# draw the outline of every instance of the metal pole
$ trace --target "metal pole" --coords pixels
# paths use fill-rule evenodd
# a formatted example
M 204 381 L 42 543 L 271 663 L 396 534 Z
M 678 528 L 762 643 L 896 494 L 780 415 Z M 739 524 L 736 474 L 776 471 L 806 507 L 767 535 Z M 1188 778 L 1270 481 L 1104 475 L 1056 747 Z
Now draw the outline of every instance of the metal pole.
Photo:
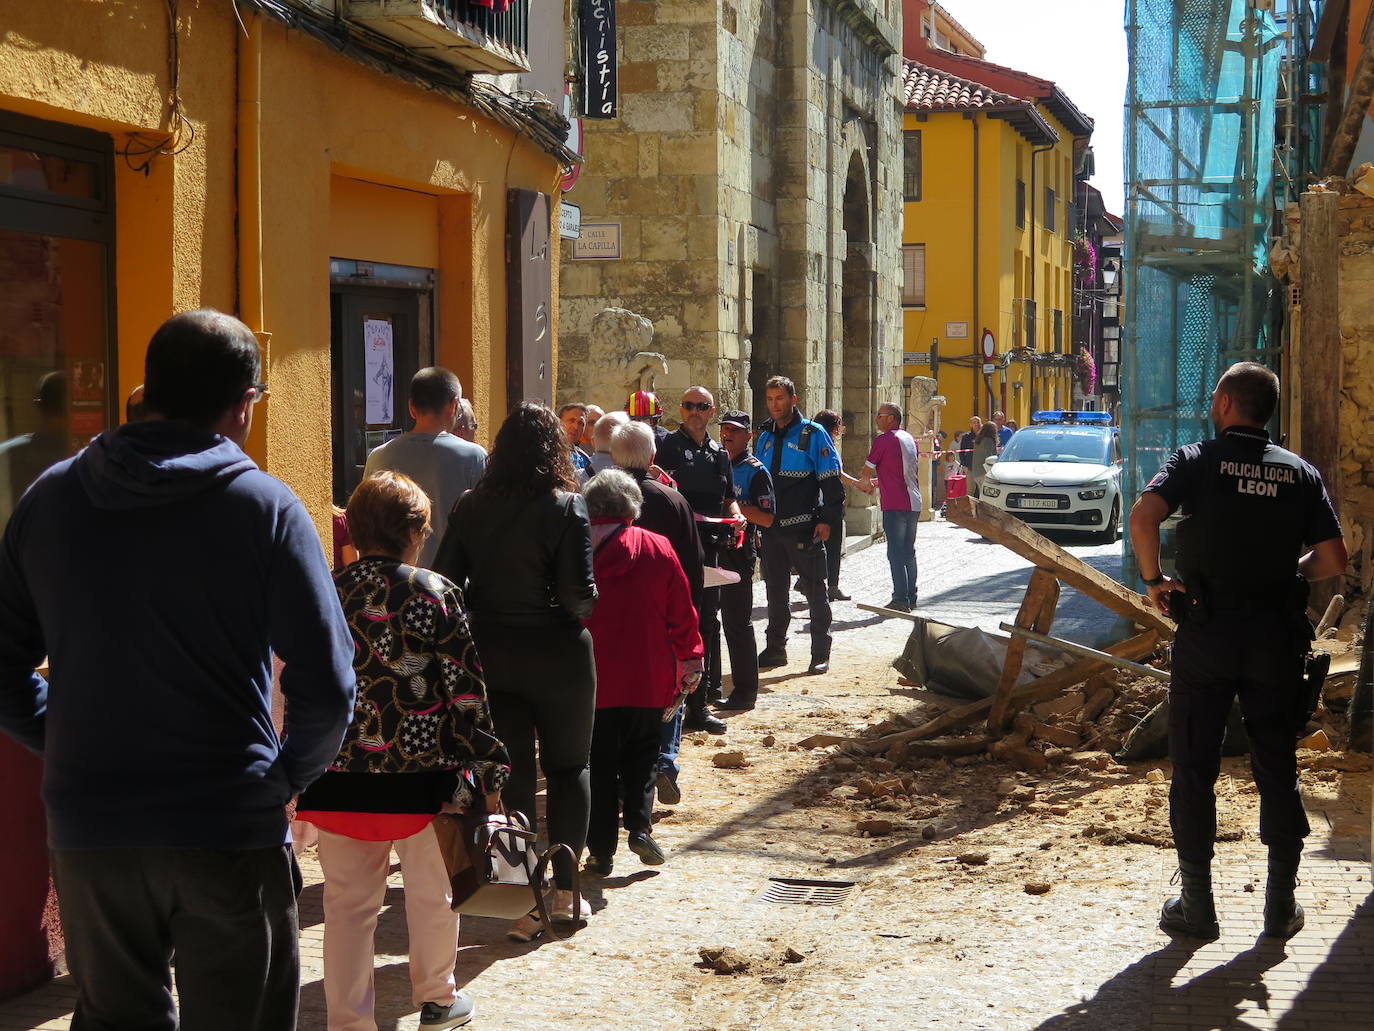
M 1099 661 L 1155 679 L 1167 684 L 1171 682 L 1171 676 L 1169 672 L 1114 656 L 1109 653 L 1010 624 L 1002 623 L 998 625 L 1002 631 L 1087 658 Z

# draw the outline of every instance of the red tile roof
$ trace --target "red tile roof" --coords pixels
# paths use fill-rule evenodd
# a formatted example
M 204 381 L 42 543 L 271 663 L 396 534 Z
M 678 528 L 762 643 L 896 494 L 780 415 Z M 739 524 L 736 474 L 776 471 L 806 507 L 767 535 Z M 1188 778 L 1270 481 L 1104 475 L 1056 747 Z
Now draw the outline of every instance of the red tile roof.
M 954 77 L 967 76 L 966 82 L 978 80 L 988 84 L 982 88 L 991 90 L 997 87 L 1024 98 L 1040 100 L 1071 133 L 1077 136 L 1092 135 L 1094 120 L 1082 112 L 1054 82 L 1014 69 L 968 55 L 958 55 L 933 49 L 923 56 L 924 61 L 942 74 Z
M 904 99 L 907 108 L 913 110 L 971 110 L 1025 103 L 1018 98 L 994 90 L 982 84 L 968 80 L 914 61 L 905 61 L 903 73 Z

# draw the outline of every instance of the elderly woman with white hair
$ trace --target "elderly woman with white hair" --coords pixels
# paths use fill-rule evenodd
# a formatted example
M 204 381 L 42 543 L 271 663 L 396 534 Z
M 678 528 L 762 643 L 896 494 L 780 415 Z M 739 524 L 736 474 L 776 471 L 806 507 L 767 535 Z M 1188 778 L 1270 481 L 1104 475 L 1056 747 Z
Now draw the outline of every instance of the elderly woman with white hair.
M 612 467 L 614 463 L 611 452 L 611 442 L 613 434 L 618 427 L 631 421 L 627 412 L 617 410 L 601 415 L 590 433 L 593 450 L 591 465 L 594 474 Z
M 621 470 L 607 470 L 588 481 L 583 492 L 592 525 L 594 575 L 600 592 L 597 607 L 585 624 L 591 633 L 597 668 L 596 710 L 590 759 L 591 799 L 586 870 L 604 876 L 611 872 L 622 820 L 628 835 L 628 847 L 648 865 L 663 864 L 666 856 L 652 836 L 652 812 L 661 723 L 676 714 L 683 694 L 692 689 L 701 677 L 703 647 L 685 573 L 666 538 L 631 524 L 640 514 L 643 495 L 634 478 Z
M 687 577 L 694 608 L 700 605 L 704 576 L 703 550 L 691 506 L 682 494 L 650 473 L 657 445 L 653 432 L 646 423 L 632 421 L 616 428 L 611 441 L 612 456 L 617 467 L 627 472 L 638 484 L 643 497 L 640 515 L 635 521 L 636 526 L 663 535 L 670 543 Z M 657 781 L 658 799 L 665 804 L 674 805 L 682 801 L 678 783 L 680 768 L 678 761 L 682 730 L 682 714 L 678 713 L 662 726 Z

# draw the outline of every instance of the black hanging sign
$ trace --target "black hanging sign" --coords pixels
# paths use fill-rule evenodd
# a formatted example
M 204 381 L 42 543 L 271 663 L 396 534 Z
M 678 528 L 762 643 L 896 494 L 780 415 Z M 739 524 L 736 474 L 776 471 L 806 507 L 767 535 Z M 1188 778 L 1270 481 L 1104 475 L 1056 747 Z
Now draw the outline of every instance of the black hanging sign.
M 609 119 L 617 117 L 617 102 L 615 0 L 582 0 L 581 7 L 583 68 L 582 113 L 587 118 Z

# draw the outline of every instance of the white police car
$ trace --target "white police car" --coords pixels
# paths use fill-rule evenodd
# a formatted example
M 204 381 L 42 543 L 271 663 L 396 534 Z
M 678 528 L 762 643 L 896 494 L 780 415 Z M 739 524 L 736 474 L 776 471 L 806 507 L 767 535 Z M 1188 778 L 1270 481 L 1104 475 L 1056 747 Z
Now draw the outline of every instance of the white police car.
M 1017 430 L 987 472 L 981 488 L 981 500 L 1017 516 L 1036 529 L 1092 530 L 1104 541 L 1116 541 L 1120 535 L 1122 508 L 1120 485 L 1122 462 L 1118 429 L 1110 425 L 1110 415 L 1104 412 L 1038 411 L 1032 414 L 1033 425 Z

